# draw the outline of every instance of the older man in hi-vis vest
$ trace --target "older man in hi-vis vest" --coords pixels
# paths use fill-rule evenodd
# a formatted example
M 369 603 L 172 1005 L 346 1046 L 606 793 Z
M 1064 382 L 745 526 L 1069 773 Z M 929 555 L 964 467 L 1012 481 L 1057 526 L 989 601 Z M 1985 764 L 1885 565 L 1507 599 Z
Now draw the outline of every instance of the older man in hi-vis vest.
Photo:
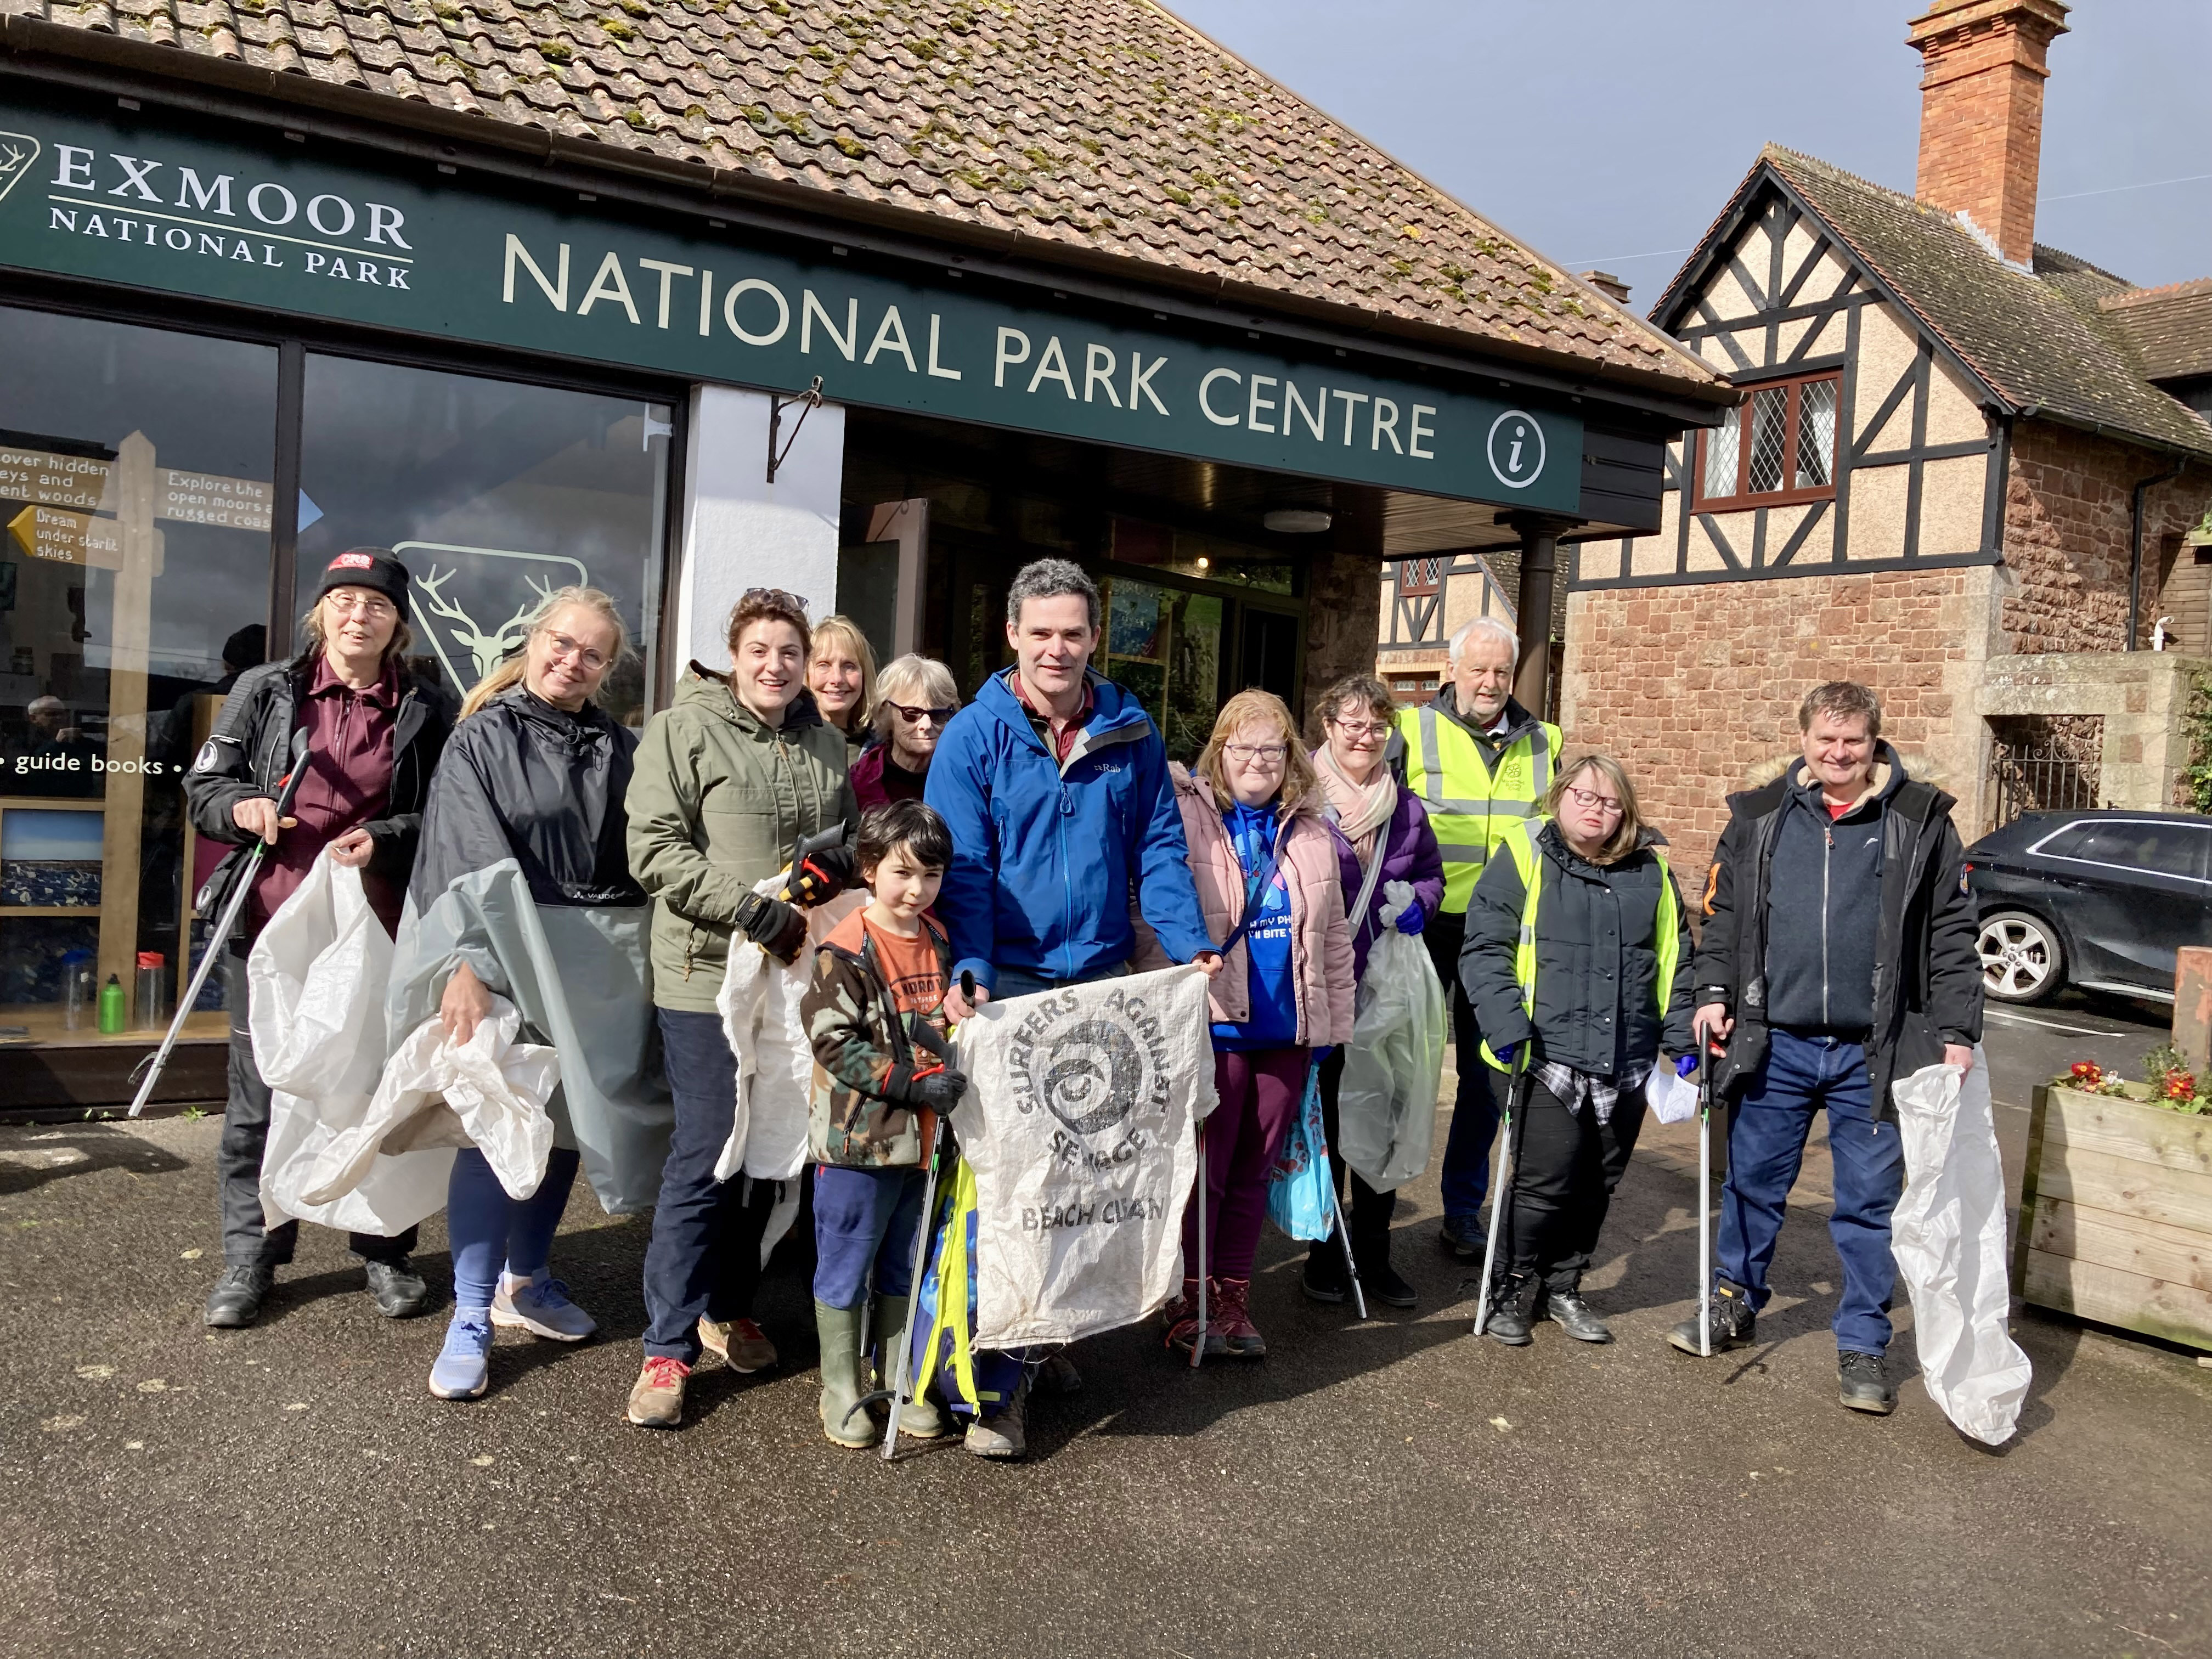
M 1443 1246 L 1465 1261 L 1479 1259 L 1484 1240 L 1478 1217 L 1487 1184 L 1489 1157 L 1498 1120 L 1498 1105 L 1480 1054 L 1480 1035 L 1458 971 L 1469 898 L 1488 857 L 1511 829 L 1534 816 L 1559 761 L 1561 738 L 1558 726 L 1539 720 L 1510 695 L 1520 653 L 1517 637 L 1505 623 L 1484 616 L 1465 624 L 1450 637 L 1448 679 L 1428 704 L 1401 709 L 1389 754 L 1403 782 L 1425 805 L 1443 860 L 1447 884 L 1441 910 L 1423 931 L 1439 978 L 1450 990 L 1458 1084 L 1454 1115 L 1442 1170 Z

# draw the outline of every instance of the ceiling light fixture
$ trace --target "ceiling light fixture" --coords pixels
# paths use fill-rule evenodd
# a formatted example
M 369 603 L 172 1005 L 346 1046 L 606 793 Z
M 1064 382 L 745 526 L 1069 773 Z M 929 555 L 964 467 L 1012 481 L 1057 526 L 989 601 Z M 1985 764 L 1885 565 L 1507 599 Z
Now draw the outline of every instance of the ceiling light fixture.
M 1333 515 L 1329 511 L 1304 507 L 1270 509 L 1263 514 L 1262 523 L 1265 528 L 1274 532 L 1293 534 L 1310 534 L 1327 532 L 1333 525 Z

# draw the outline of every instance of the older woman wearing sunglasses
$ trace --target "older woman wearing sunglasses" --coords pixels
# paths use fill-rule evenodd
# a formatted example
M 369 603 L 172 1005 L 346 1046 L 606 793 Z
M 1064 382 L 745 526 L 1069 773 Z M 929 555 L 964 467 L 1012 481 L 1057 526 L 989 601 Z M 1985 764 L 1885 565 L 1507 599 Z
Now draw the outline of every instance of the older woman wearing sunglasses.
M 878 675 L 874 725 L 879 741 L 866 750 L 851 767 L 851 785 L 860 811 L 899 800 L 921 800 L 927 773 L 945 726 L 957 711 L 959 700 L 953 676 L 944 663 L 910 653 L 896 659 Z

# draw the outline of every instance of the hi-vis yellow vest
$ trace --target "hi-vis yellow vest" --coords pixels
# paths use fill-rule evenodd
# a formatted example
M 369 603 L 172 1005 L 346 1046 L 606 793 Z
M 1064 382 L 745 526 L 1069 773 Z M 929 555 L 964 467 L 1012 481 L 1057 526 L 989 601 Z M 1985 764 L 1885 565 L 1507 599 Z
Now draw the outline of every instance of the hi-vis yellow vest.
M 1536 941 L 1541 884 L 1540 862 L 1533 842 L 1541 819 L 1515 825 L 1502 837 L 1501 845 L 1513 860 L 1525 887 L 1515 957 L 1515 979 L 1522 993 L 1524 1011 L 1533 1022 L 1537 967 Z M 1657 999 L 1662 1025 L 1668 1009 L 1680 954 L 1679 901 L 1664 852 L 1656 845 L 1650 848 L 1660 864 L 1662 879 L 1655 921 Z M 1492 1068 L 1504 1069 L 1485 1039 L 1481 1046 L 1482 1057 Z
M 1493 773 L 1474 738 L 1455 720 L 1441 714 L 1431 703 L 1398 711 L 1398 726 L 1407 746 L 1407 786 L 1423 800 L 1443 858 L 1446 879 L 1443 910 L 1463 915 L 1487 857 L 1508 832 L 1535 817 L 1559 762 L 1562 735 L 1558 726 L 1541 722 L 1504 750 Z

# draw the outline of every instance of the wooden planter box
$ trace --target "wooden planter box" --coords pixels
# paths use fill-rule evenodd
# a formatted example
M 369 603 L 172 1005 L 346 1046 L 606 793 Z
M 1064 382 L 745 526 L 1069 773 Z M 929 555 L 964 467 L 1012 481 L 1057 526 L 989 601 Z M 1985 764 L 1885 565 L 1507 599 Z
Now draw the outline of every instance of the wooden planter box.
M 2182 1114 L 2132 1100 L 2048 1085 L 2035 1091 L 2013 1274 L 2014 1287 L 2027 1302 L 2201 1349 L 2212 1350 L 2212 1118 Z

